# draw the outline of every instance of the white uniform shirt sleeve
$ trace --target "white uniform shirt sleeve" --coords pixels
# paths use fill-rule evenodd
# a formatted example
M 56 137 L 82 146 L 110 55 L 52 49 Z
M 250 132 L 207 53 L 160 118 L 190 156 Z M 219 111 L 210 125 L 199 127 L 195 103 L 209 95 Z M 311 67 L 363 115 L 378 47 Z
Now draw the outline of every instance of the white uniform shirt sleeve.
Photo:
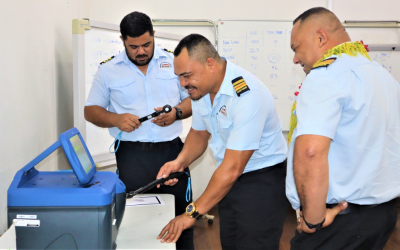
M 236 150 L 255 150 L 259 149 L 259 146 L 266 121 L 271 112 L 271 107 L 269 98 L 259 90 L 250 90 L 251 92 L 240 97 L 238 103 L 237 103 L 233 112 L 233 127 L 230 133 L 227 144 L 227 149 Z
M 101 68 L 99 67 L 98 71 L 97 72 L 94 77 L 93 81 L 88 97 L 86 104 L 86 106 L 91 106 L 96 105 L 104 108 L 105 110 L 109 106 L 110 100 L 110 93 L 106 85 L 103 77 Z
M 308 134 L 324 136 L 329 138 L 334 139 L 338 126 L 342 112 L 342 107 L 344 100 L 346 90 L 339 81 L 332 82 L 327 75 L 316 72 L 319 75 L 315 76 L 309 75 L 310 78 L 305 81 L 300 91 L 298 98 L 296 111 L 297 117 L 297 136 Z

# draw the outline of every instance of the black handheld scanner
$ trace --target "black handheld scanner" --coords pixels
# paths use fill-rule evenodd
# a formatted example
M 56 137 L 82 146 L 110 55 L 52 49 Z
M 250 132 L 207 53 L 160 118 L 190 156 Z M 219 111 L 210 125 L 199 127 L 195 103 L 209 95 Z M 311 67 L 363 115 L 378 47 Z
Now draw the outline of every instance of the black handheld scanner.
M 129 199 L 137 195 L 145 192 L 156 186 L 165 182 L 168 180 L 181 177 L 187 175 L 187 173 L 185 172 L 178 172 L 174 173 L 171 173 L 168 177 L 164 178 L 159 178 L 143 187 L 140 188 L 134 191 L 132 191 L 128 193 L 126 193 L 126 198 Z
M 171 112 L 172 109 L 170 105 L 166 104 L 168 105 L 163 106 L 163 107 L 162 111 L 157 111 L 153 113 L 139 119 L 139 120 L 141 123 L 148 120 L 158 116 L 162 114 L 163 113 L 167 113 Z

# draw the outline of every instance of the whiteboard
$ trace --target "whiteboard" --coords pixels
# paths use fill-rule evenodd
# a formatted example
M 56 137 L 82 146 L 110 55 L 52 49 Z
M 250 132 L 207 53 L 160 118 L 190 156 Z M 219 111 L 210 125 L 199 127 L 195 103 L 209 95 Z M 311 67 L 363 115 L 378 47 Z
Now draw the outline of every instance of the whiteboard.
M 300 85 L 306 77 L 301 66 L 293 64 L 294 53 L 291 49 L 290 44 L 290 38 L 292 26 L 292 21 L 241 20 L 219 20 L 218 25 L 218 48 L 219 54 L 234 63 L 248 70 L 260 79 L 268 88 L 272 94 L 278 114 L 282 122 L 282 127 L 283 131 L 289 131 L 290 111 L 294 101 L 294 92 L 298 91 Z M 357 28 L 353 29 L 347 28 L 348 31 L 353 41 L 362 40 L 367 44 L 398 44 L 399 33 L 399 29 L 382 29 L 372 28 L 368 29 L 362 28 Z M 370 57 L 379 63 L 393 75 L 400 83 L 400 52 L 396 51 L 370 51 Z
M 123 51 L 124 48 L 120 37 L 119 27 L 116 25 L 97 22 L 101 24 L 84 31 L 84 34 L 73 34 L 74 68 L 74 126 L 78 128 L 82 135 L 95 162 L 105 166 L 115 164 L 115 155 L 109 152 L 109 148 L 115 139 L 110 135 L 107 128 L 100 128 L 85 120 L 83 111 L 94 77 L 101 62 Z M 173 51 L 180 41 L 157 37 L 156 31 L 155 46 Z M 180 136 L 184 140 L 187 134 L 190 129 L 191 119 L 185 119 L 183 123 L 184 130 Z M 97 21 L 90 21 L 91 24 Z
M 400 52 L 398 51 L 392 51 L 394 52 L 386 51 L 373 51 L 369 53 L 371 59 L 375 60 L 377 62 L 383 66 L 388 72 L 392 74 L 397 81 L 400 82 Z
M 276 21 L 237 21 L 221 20 L 218 22 L 219 32 L 219 37 L 218 42 L 219 54 L 234 63 L 248 70 L 261 80 L 269 89 L 274 99 L 277 112 L 282 122 L 282 128 L 285 132 L 289 129 L 290 111 L 294 101 L 294 93 L 305 78 L 305 73 L 300 65 L 294 65 L 292 61 L 294 54 L 290 47 L 290 35 L 292 27 L 292 22 Z

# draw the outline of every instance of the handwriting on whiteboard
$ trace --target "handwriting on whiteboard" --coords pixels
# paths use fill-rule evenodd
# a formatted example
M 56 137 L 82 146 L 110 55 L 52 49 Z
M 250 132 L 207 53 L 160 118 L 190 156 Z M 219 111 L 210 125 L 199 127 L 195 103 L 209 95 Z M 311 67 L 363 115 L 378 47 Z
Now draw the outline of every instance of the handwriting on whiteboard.
M 263 28 L 259 29 L 251 29 L 247 31 L 239 32 L 233 32 L 236 36 L 223 37 L 220 41 L 219 54 L 235 64 L 245 68 L 258 78 L 268 87 L 275 102 L 282 106 L 283 102 L 289 110 L 295 99 L 294 93 L 297 89 L 305 75 L 300 66 L 294 65 L 292 60 L 294 55 L 290 48 L 290 29 L 275 29 Z

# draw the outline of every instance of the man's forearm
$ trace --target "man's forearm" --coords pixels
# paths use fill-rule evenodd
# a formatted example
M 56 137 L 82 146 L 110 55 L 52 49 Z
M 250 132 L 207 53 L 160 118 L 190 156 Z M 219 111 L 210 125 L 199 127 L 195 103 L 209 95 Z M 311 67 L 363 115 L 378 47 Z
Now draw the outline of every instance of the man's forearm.
M 114 127 L 116 126 L 115 121 L 118 115 L 114 113 L 110 112 L 99 106 L 93 105 L 95 106 L 85 106 L 84 111 L 84 115 L 86 120 L 90 122 L 99 127 L 106 128 Z
M 327 152 L 323 151 L 313 151 L 315 147 L 307 145 L 304 140 L 300 140 L 296 140 L 294 155 L 293 167 L 296 186 L 302 207 L 303 216 L 308 223 L 315 224 L 322 222 L 326 214 L 326 201 L 329 184 L 329 169 Z
M 185 140 L 184 146 L 180 154 L 178 155 L 177 160 L 185 167 L 187 167 L 204 153 L 207 148 L 208 144 L 208 140 L 210 135 L 207 130 L 203 131 L 198 131 L 191 128 Z
M 182 111 L 182 119 L 184 119 L 190 117 L 192 115 L 192 111 L 191 102 L 189 97 L 188 97 L 183 100 L 177 105 L 176 106 L 180 108 Z

